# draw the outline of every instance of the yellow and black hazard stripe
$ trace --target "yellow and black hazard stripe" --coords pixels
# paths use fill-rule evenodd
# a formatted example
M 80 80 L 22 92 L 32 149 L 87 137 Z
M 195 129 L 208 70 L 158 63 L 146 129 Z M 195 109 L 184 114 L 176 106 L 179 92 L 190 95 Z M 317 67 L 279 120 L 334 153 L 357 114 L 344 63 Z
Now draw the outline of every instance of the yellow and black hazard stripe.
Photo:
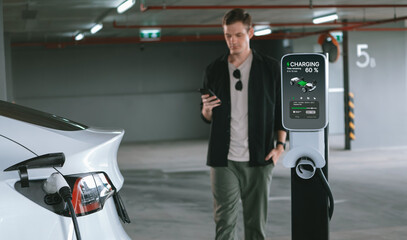
M 355 129 L 354 116 L 355 118 L 354 111 L 354 94 L 350 92 L 349 93 L 349 99 L 348 103 L 349 109 L 349 137 L 351 140 L 355 140 Z

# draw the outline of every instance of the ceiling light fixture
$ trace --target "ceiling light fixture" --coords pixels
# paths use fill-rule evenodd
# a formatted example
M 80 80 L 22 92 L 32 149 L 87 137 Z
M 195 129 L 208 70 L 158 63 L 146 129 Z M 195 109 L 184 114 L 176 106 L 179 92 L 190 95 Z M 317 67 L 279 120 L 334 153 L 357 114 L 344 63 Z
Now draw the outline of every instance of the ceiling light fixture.
M 132 7 L 136 2 L 136 0 L 126 0 L 117 7 L 117 11 L 119 14 L 123 13 Z
M 338 19 L 338 15 L 336 13 L 332 13 L 332 14 L 322 16 L 314 18 L 313 17 L 313 22 L 314 24 L 318 24 L 328 22 L 333 21 Z
M 100 23 L 95 25 L 90 29 L 91 34 L 94 34 L 101 30 L 103 28 L 103 24 Z
M 75 40 L 78 41 L 82 40 L 84 38 L 84 34 L 83 33 L 79 33 L 75 36 Z
M 262 36 L 267 35 L 272 33 L 272 31 L 269 25 L 255 25 L 254 28 L 254 35 L 257 36 Z

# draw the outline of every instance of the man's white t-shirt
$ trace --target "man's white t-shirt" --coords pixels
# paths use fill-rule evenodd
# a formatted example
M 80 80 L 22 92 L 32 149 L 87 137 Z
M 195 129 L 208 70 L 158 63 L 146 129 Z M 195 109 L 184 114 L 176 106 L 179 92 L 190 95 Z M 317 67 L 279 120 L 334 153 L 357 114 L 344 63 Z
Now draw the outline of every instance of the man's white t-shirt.
M 230 80 L 231 104 L 231 116 L 230 139 L 230 143 L 228 156 L 228 160 L 240 162 L 248 162 L 250 158 L 249 154 L 248 131 L 248 88 L 249 78 L 253 57 L 252 52 L 248 57 L 238 68 L 241 74 L 241 79 L 243 87 L 241 91 L 235 89 L 235 84 L 239 81 L 233 75 L 233 73 L 236 69 L 235 65 L 228 63 Z

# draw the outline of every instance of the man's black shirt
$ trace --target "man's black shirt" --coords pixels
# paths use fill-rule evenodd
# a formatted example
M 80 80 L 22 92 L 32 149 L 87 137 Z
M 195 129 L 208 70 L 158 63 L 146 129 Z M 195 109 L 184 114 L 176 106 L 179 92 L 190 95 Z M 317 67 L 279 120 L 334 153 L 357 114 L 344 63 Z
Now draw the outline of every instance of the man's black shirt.
M 281 112 L 281 104 L 280 69 L 278 61 L 270 57 L 257 53 L 253 50 L 253 59 L 249 77 L 248 96 L 248 128 L 249 142 L 250 166 L 261 166 L 273 163 L 271 159 L 265 162 L 265 157 L 274 147 L 274 136 L 277 130 L 283 130 Z M 230 136 L 231 109 L 230 86 L 230 79 L 228 67 L 228 53 L 212 62 L 206 69 L 204 76 L 203 87 L 211 89 L 222 102 L 220 106 L 213 108 L 212 121 L 208 121 L 202 116 L 204 121 L 211 124 L 211 130 L 210 134 L 207 158 L 207 165 L 214 167 L 218 167 L 227 166 L 227 157 L 229 152 Z

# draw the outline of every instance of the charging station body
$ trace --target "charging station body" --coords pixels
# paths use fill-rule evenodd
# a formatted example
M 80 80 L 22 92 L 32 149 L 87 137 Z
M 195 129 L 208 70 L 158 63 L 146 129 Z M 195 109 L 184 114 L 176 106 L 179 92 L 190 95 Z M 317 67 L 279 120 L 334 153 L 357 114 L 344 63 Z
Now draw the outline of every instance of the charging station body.
M 328 169 L 328 151 L 327 136 L 328 114 L 328 75 L 327 60 L 325 55 L 312 53 L 310 54 L 289 54 L 284 56 L 281 61 L 282 110 L 283 126 L 289 131 L 290 145 L 290 150 L 286 155 L 283 162 L 284 166 L 291 168 L 292 239 L 297 240 L 329 240 L 329 224 L 328 199 L 318 175 L 314 174 L 319 167 L 327 177 Z
M 292 214 L 292 240 L 329 240 L 328 198 L 323 188 L 321 181 L 316 174 L 307 180 L 298 175 L 298 169 L 294 167 L 291 170 L 291 194 Z M 328 174 L 328 163 L 325 154 L 326 149 L 324 144 L 325 134 L 324 130 L 311 132 L 290 132 L 290 148 L 291 150 L 307 148 L 307 151 L 302 151 L 302 157 L 307 157 L 315 161 L 316 158 L 310 153 L 309 149 L 317 150 L 320 155 L 324 157 L 324 166 L 321 168 L 327 178 Z M 300 160 L 295 155 L 296 163 Z

